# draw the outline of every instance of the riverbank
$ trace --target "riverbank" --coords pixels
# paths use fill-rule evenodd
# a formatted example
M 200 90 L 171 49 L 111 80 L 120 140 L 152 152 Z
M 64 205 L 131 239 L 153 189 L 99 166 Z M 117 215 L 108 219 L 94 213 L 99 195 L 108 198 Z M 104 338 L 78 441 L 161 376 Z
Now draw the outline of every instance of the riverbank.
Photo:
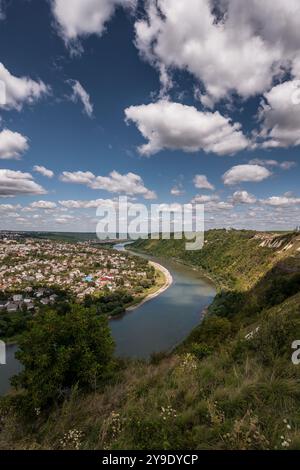
M 205 270 L 199 266 L 195 266 L 192 262 L 188 262 L 177 257 L 165 257 L 166 261 L 170 261 L 180 265 L 191 269 L 200 275 L 204 279 L 210 282 L 218 293 L 223 289 L 227 289 L 228 287 L 226 283 L 222 283 L 220 279 L 216 276 L 211 273 L 209 273 Z M 147 251 L 140 248 L 131 247 L 131 252 L 136 255 L 155 256 L 154 253 L 150 253 Z
M 153 266 L 160 279 L 157 282 L 154 286 L 150 288 L 146 294 L 141 296 L 134 301 L 130 306 L 125 309 L 125 313 L 128 313 L 134 311 L 145 303 L 155 298 L 167 290 L 171 286 L 173 282 L 173 278 L 170 272 L 163 266 L 158 263 L 149 260 L 149 264 Z M 17 336 L 12 338 L 5 340 L 7 346 L 17 346 L 19 337 Z M 116 319 L 123 315 L 118 316 L 108 316 L 109 321 Z
M 164 278 L 164 282 L 162 286 L 158 285 L 159 286 L 155 286 L 156 288 L 154 292 L 151 292 L 146 295 L 143 299 L 136 304 L 131 306 L 126 309 L 126 312 L 130 312 L 136 309 L 145 303 L 155 298 L 164 292 L 171 286 L 173 282 L 173 278 L 170 272 L 163 266 L 158 263 L 149 260 L 149 264 L 153 266 L 157 272 L 161 273 L 161 274 Z

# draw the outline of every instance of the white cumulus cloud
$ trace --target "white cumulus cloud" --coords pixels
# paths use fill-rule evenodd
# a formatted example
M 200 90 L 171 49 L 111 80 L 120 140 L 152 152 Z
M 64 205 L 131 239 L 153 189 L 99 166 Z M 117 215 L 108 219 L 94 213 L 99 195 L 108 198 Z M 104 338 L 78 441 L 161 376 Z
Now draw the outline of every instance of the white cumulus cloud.
M 110 199 L 98 199 L 96 200 L 63 200 L 59 201 L 59 204 L 63 207 L 69 209 L 95 209 L 101 206 L 115 206 L 116 202 Z
M 255 196 L 251 194 L 250 194 L 246 191 L 237 191 L 233 194 L 232 199 L 233 203 L 238 204 L 252 204 L 256 203 L 257 200 Z
M 105 30 L 106 23 L 107 23 L 114 13 L 116 8 L 119 6 L 127 8 L 133 8 L 136 4 L 136 0 L 51 0 L 53 14 L 55 18 L 60 34 L 67 44 L 70 41 L 76 41 L 80 36 L 84 37 L 93 34 L 102 35 Z
M 156 193 L 146 188 L 142 179 L 139 175 L 132 173 L 122 175 L 116 171 L 112 171 L 108 176 L 97 176 L 90 172 L 85 172 L 79 171 L 77 172 L 63 172 L 60 177 L 61 181 L 68 183 L 84 184 L 93 189 L 104 190 L 113 193 L 124 193 L 129 196 L 134 196 L 138 195 L 143 197 L 146 199 L 156 199 Z
M 69 215 L 64 215 L 63 217 L 59 217 L 55 219 L 55 222 L 61 225 L 63 225 L 67 224 L 76 220 L 76 217 Z
M 200 112 L 195 107 L 173 102 L 166 100 L 162 100 L 157 102 L 146 105 L 132 106 L 125 110 L 125 114 L 127 122 L 132 121 L 136 124 L 143 137 L 149 142 L 139 147 L 139 152 L 143 155 L 152 155 L 164 149 L 169 149 L 173 150 L 178 149 L 188 152 L 196 152 L 202 150 L 215 153 L 219 155 L 233 154 L 248 147 L 249 143 L 241 130 L 241 125 L 238 123 L 231 123 L 230 119 L 224 117 L 217 111 L 213 113 L 209 112 Z
M 32 170 L 42 175 L 43 176 L 50 178 L 53 178 L 54 174 L 55 173 L 51 170 L 46 168 L 46 167 L 38 165 L 35 165 Z
M 260 136 L 265 139 L 262 147 L 270 148 L 296 146 L 300 144 L 300 80 L 291 80 L 275 86 L 268 92 L 264 94 L 265 101 L 262 103 L 259 115 L 262 122 L 262 128 Z
M 5 130 L 0 131 L 0 159 L 19 159 L 24 152 L 29 148 L 28 142 L 28 138 L 19 133 L 7 129 L 3 129 Z
M 293 161 L 286 161 L 280 162 L 276 160 L 268 159 L 269 160 L 261 159 L 254 159 L 250 161 L 247 163 L 251 164 L 264 166 L 275 167 L 285 170 L 288 170 L 297 166 L 297 163 Z
M 184 195 L 185 191 L 183 189 L 181 185 L 175 185 L 171 190 L 170 192 L 172 196 L 174 196 L 178 197 Z
M 215 188 L 208 180 L 206 176 L 207 175 L 196 175 L 194 178 L 194 184 L 197 189 L 201 189 L 214 190 Z
M 215 195 L 196 195 L 192 200 L 191 202 L 201 204 L 214 202 L 219 201 L 219 196 Z
M 41 81 L 35 81 L 28 77 L 17 77 L 13 75 L 6 69 L 4 65 L 0 61 L 0 80 L 4 85 L 4 99 L 0 99 L 0 108 L 21 110 L 24 103 L 33 103 L 49 92 L 49 89 L 45 83 Z
M 160 70 L 163 86 L 167 80 L 166 75 L 173 69 L 187 70 L 200 82 L 204 84 L 203 104 L 211 106 L 214 102 L 235 92 L 244 98 L 260 94 L 268 90 L 272 84 L 274 78 L 284 71 L 286 72 L 299 70 L 300 27 L 299 0 L 248 0 L 244 2 L 240 0 L 225 0 L 219 1 L 201 0 L 158 0 L 147 2 L 146 17 L 141 16 L 135 23 L 136 44 L 142 56 Z
M 48 210 L 55 209 L 57 206 L 57 204 L 53 202 L 49 201 L 45 201 L 41 200 L 42 201 L 37 201 L 31 204 L 30 205 L 31 208 L 36 209 L 44 209 Z
M 93 180 L 95 179 L 95 175 L 91 172 L 83 172 L 81 171 L 71 172 L 66 171 L 62 173 L 60 177 L 61 181 L 65 182 L 66 183 L 83 184 L 90 185 Z
M 223 175 L 223 180 L 225 185 L 236 185 L 243 182 L 260 182 L 270 177 L 272 174 L 268 169 L 259 165 L 254 165 L 246 164 L 244 165 L 237 165 L 233 167 L 229 170 Z
M 32 175 L 29 173 L 24 173 L 20 171 L 14 171 L 6 169 L 0 169 L 0 197 L 10 197 L 20 195 L 34 195 L 45 194 L 46 192 L 43 188 L 34 181 Z
M 282 196 L 274 196 L 270 197 L 267 199 L 261 200 L 261 203 L 269 206 L 278 207 L 283 207 L 296 205 L 300 205 L 300 198 L 293 197 L 291 196 L 284 195 Z
M 0 204 L 0 211 L 3 212 L 9 212 L 21 209 L 21 206 L 18 204 L 14 205 L 10 204 Z

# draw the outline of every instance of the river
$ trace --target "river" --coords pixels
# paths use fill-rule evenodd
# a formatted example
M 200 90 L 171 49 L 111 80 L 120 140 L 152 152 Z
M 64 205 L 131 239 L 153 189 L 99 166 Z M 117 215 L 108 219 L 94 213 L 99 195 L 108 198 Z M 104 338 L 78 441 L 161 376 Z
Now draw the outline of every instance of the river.
M 155 258 L 145 255 L 139 255 L 147 259 L 155 261 L 167 268 L 173 277 L 173 283 L 168 289 L 158 296 L 119 318 L 111 320 L 110 324 L 112 333 L 116 344 L 116 355 L 124 357 L 147 359 L 154 353 L 165 351 L 169 351 L 186 338 L 193 328 L 201 322 L 204 308 L 211 303 L 216 293 L 213 284 L 191 268 L 187 267 L 175 262 Z M 20 366 L 14 356 L 17 346 L 7 346 L 7 362 L 6 366 L 0 365 L 0 395 L 6 394 L 10 386 L 9 378 L 20 371 Z M 115 249 L 124 250 L 124 244 L 115 245 Z

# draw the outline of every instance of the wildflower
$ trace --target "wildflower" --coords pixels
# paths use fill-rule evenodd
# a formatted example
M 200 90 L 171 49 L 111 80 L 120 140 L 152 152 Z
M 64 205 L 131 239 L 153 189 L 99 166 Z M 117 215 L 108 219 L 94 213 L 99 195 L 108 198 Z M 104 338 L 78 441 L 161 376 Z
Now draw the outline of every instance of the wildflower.
M 218 402 L 216 401 L 213 402 L 207 401 L 208 413 L 209 411 L 208 416 L 213 424 L 220 424 L 224 422 L 225 420 L 225 416 L 223 412 L 223 411 L 218 408 Z
M 160 414 L 164 421 L 166 421 L 168 418 L 173 419 L 171 418 L 176 418 L 177 416 L 176 410 L 175 410 L 170 406 L 165 407 L 161 407 L 161 412 Z
M 81 445 L 81 440 L 83 436 L 82 432 L 76 429 L 72 429 L 65 433 L 63 437 L 60 441 L 60 443 L 63 448 L 74 448 L 75 450 L 79 450 Z
M 192 354 L 191 353 L 187 353 L 183 358 L 182 362 L 180 366 L 184 371 L 189 371 L 198 369 L 197 368 L 197 361 L 196 357 Z
M 119 413 L 112 411 L 110 417 L 109 416 L 108 421 L 111 437 L 114 439 L 116 439 L 121 432 L 122 428 L 122 420 Z

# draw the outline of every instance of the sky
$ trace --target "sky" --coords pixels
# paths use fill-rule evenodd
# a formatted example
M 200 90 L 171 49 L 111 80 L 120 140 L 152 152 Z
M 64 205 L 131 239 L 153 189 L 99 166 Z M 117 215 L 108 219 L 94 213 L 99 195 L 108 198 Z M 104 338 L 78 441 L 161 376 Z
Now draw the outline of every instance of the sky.
M 119 196 L 127 196 L 132 203 L 155 204 L 178 204 L 197 203 L 205 205 L 206 228 L 230 227 L 263 230 L 288 230 L 300 225 L 299 157 L 300 127 L 300 5 L 298 0 L 218 0 L 0 0 L 0 230 L 77 231 L 95 232 L 97 222 L 96 211 L 97 206 L 114 204 Z

